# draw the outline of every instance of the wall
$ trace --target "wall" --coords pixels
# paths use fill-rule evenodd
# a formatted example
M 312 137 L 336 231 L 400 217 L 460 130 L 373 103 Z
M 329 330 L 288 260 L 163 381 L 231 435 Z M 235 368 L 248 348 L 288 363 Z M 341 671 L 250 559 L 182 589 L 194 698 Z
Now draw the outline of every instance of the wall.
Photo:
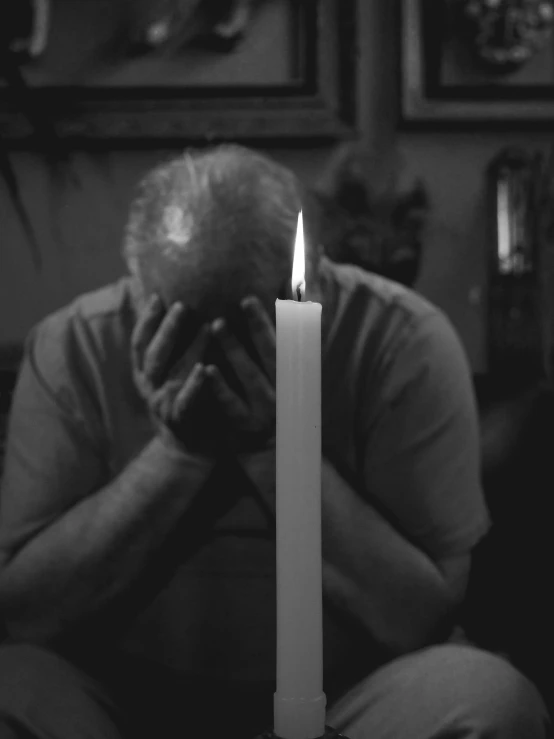
M 360 55 L 359 102 L 360 130 L 363 138 L 386 153 L 397 150 L 403 158 L 408 172 L 424 177 L 432 199 L 432 215 L 418 289 L 447 312 L 459 332 L 474 370 L 481 371 L 486 365 L 484 306 L 486 233 L 484 199 L 484 169 L 500 147 L 514 143 L 530 146 L 546 143 L 547 137 L 531 141 L 524 135 L 472 135 L 444 132 L 431 134 L 398 132 L 398 85 L 397 9 L 391 0 L 360 0 Z M 52 187 L 50 171 L 36 154 L 17 153 L 12 156 L 22 187 L 22 194 L 39 238 L 44 262 L 42 273 L 36 273 L 22 231 L 4 190 L 0 189 L 0 343 L 20 341 L 35 321 L 85 290 L 92 289 L 118 276 L 124 268 L 118 250 L 126 211 L 134 184 L 144 171 L 170 152 L 111 151 L 91 153 L 76 151 L 71 160 L 79 182 L 62 190 Z M 300 150 L 274 149 L 271 153 L 294 168 L 306 181 L 314 181 L 330 157 L 331 148 L 307 148 Z

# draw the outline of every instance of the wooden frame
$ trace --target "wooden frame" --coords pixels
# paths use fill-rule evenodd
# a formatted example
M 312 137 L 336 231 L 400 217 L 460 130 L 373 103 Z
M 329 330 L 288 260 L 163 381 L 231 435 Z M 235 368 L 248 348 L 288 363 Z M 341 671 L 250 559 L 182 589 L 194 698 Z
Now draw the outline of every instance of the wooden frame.
M 146 88 L 34 87 L 31 92 L 36 107 L 47 114 L 58 136 L 66 139 L 139 141 L 183 140 L 212 142 L 229 139 L 279 140 L 302 139 L 337 139 L 353 135 L 355 126 L 356 58 L 356 0 L 307 0 L 300 3 L 291 0 L 298 16 L 297 62 L 298 76 L 285 85 L 270 87 L 239 86 L 174 88 L 170 87 Z M 11 145 L 30 144 L 32 129 L 5 88 L 0 93 L 0 137 Z
M 473 71 L 465 77 L 460 73 L 457 83 L 446 82 L 439 71 L 446 54 L 453 55 L 446 45 L 454 43 L 448 33 L 448 12 L 453 0 L 401 0 L 401 117 L 405 124 L 465 125 L 476 124 L 480 126 L 507 127 L 547 126 L 554 121 L 554 62 L 554 36 L 541 56 L 527 66 L 524 72 L 500 77 L 489 71 Z M 547 59 L 547 68 L 541 59 Z M 442 18 L 436 17 L 443 12 Z

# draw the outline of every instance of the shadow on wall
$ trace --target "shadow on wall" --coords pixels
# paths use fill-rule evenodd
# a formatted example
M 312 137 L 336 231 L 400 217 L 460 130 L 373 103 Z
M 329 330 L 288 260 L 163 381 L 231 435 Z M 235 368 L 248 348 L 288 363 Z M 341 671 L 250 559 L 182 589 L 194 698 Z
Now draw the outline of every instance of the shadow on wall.
M 418 179 L 406 181 L 400 159 L 388 156 L 386 161 L 370 148 L 359 143 L 348 143 L 339 148 L 314 190 L 320 206 L 322 223 L 321 240 L 326 253 L 333 261 L 351 263 L 411 287 L 415 282 L 419 272 L 425 227 L 429 209 L 429 198 L 423 182 Z

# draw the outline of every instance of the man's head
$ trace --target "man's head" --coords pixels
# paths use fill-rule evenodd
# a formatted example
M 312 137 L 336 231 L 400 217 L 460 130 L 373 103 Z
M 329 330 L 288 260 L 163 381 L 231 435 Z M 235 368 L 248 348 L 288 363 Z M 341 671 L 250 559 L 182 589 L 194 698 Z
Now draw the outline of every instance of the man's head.
M 125 259 L 144 296 L 158 291 L 166 306 L 178 299 L 196 309 L 204 320 L 227 314 L 248 294 L 257 295 L 273 318 L 275 298 L 291 296 L 290 283 L 298 212 L 303 209 L 306 241 L 307 298 L 317 295 L 315 281 L 318 252 L 314 244 L 310 199 L 298 180 L 290 170 L 251 150 L 235 145 L 223 145 L 207 150 L 189 151 L 149 172 L 139 184 L 139 193 L 131 207 L 124 243 Z

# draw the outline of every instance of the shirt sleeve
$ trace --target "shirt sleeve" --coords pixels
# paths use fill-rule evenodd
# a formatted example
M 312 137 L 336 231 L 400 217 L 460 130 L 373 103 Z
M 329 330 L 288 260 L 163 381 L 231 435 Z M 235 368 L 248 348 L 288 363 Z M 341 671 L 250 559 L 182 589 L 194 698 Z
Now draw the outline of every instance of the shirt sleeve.
M 107 465 L 99 429 L 100 423 L 82 365 L 83 360 L 78 358 L 76 337 L 70 326 L 55 320 L 47 319 L 31 331 L 26 341 L 24 353 L 14 392 L 8 423 L 3 477 L 0 492 L 0 554 L 4 557 L 10 556 L 77 502 L 107 482 Z
M 364 486 L 396 526 L 417 546 L 436 559 L 468 552 L 486 532 L 490 523 L 480 479 L 480 441 L 478 416 L 470 370 L 463 347 L 449 321 L 438 312 L 419 319 L 405 329 L 385 371 L 378 411 L 367 431 L 363 461 Z

